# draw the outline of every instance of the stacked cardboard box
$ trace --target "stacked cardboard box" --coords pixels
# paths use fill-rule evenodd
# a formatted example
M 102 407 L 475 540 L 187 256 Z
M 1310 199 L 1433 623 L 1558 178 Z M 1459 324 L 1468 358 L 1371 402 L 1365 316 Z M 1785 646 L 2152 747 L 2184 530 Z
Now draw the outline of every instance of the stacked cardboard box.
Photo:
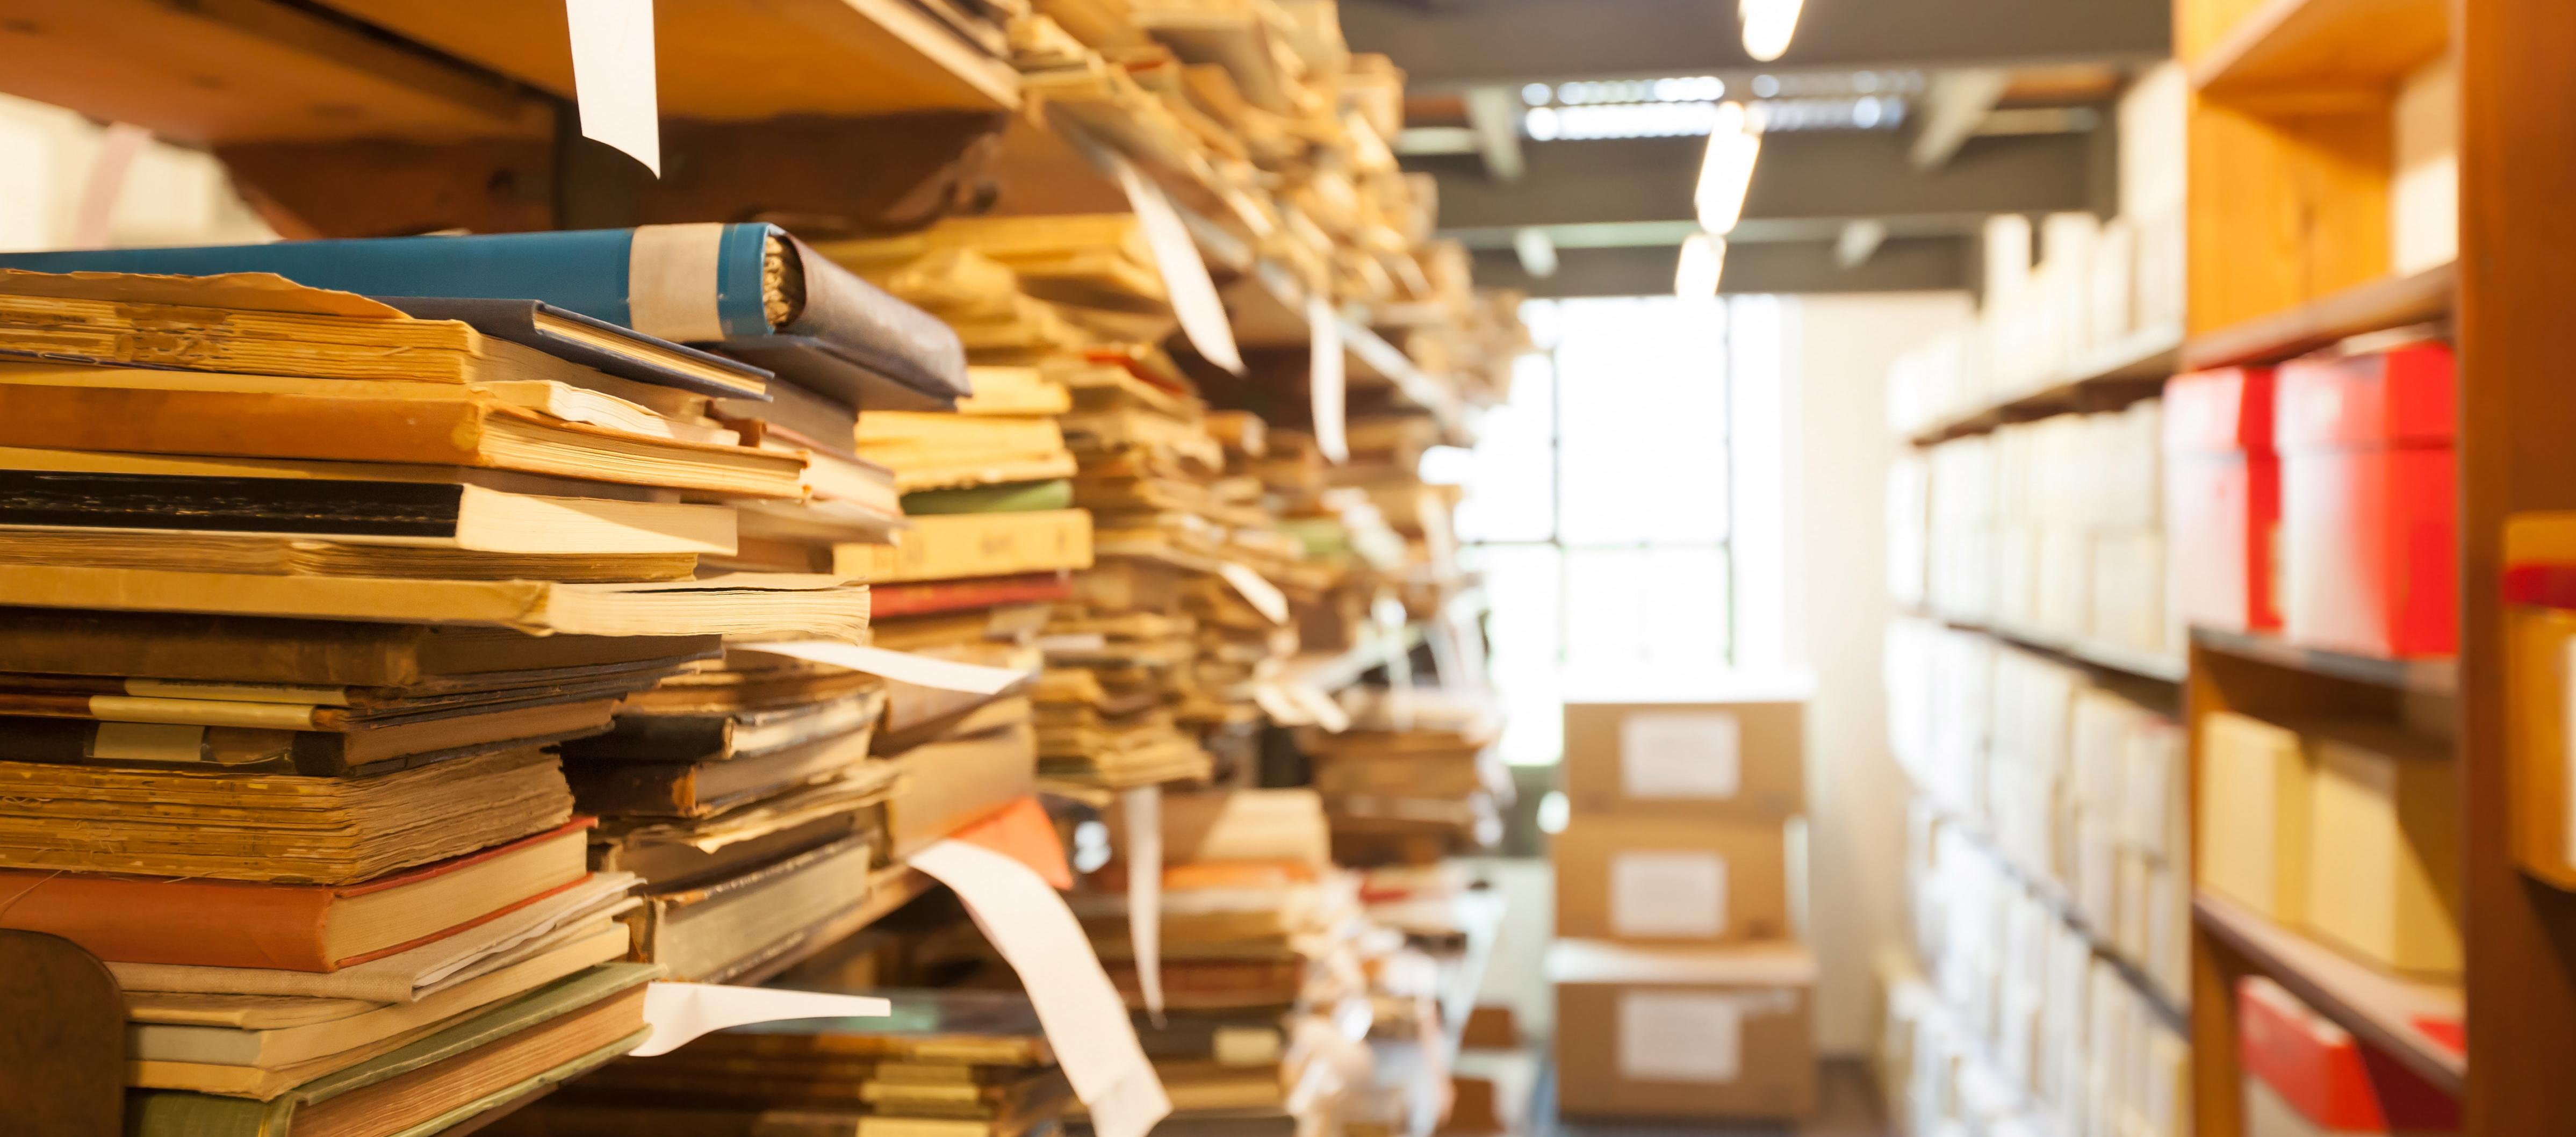
M 1811 1110 L 1816 1090 L 1808 1004 L 1816 973 L 1812 957 L 1797 941 L 1790 841 L 1804 803 L 1804 700 L 1791 695 L 1749 695 L 1734 701 L 1694 704 L 1572 704 L 1566 708 L 1566 786 L 1573 816 L 1555 843 L 1558 941 L 1548 961 L 1558 1000 L 1557 1047 L 1561 1109 L 1571 1116 L 1796 1118 Z

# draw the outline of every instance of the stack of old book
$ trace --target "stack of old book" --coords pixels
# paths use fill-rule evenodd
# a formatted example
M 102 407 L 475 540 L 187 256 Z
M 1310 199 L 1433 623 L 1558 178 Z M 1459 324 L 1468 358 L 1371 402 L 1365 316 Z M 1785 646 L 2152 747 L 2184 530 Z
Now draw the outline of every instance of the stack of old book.
M 892 1019 L 807 1019 L 711 1034 L 667 1055 L 616 1061 L 490 1131 L 494 1134 L 554 1137 L 1020 1137 L 1048 1131 L 1076 1102 L 1027 996 L 1014 990 L 871 990 L 894 1003 Z
M 422 1133 L 509 1103 L 632 1047 L 642 1036 L 644 966 L 628 966 L 631 872 L 595 870 L 555 745 L 607 730 L 618 703 L 717 656 L 719 637 L 862 639 L 867 591 L 827 576 L 696 575 L 698 557 L 734 550 L 733 511 L 677 499 L 800 498 L 803 457 L 744 445 L 708 415 L 709 385 L 758 394 L 766 372 L 692 359 L 663 342 L 607 329 L 578 351 L 499 321 L 416 317 L 397 307 L 262 275 L 203 278 L 5 272 L 0 284 L 0 405 L 0 593 L 14 606 L 0 622 L 0 870 L 0 925 L 62 934 L 109 962 L 134 1020 L 133 1112 L 144 1133 Z
M 1313 1083 L 1331 1082 L 1309 1066 L 1336 1060 L 1340 1050 L 1327 1036 L 1355 1044 L 1369 1016 L 1356 950 L 1362 931 L 1354 884 L 1329 864 L 1324 814 L 1314 793 L 1301 790 L 1229 790 L 1165 794 L 1160 820 L 1166 856 L 1154 916 L 1160 1008 L 1149 1008 L 1123 859 L 1136 846 L 1122 816 L 1112 818 L 1113 841 L 1121 858 L 1072 901 L 1105 966 L 1135 1010 L 1138 1033 L 1176 1109 L 1168 1125 L 1185 1132 L 1234 1131 L 1264 1119 L 1290 1121 L 1325 1104 Z M 1350 1029 L 1332 1024 L 1357 1015 Z
M 1500 837 L 1502 808 L 1512 802 L 1513 784 L 1494 747 L 1502 721 L 1487 697 L 1426 686 L 1359 689 L 1344 696 L 1352 728 L 1339 734 L 1312 727 L 1301 732 L 1300 745 L 1312 764 L 1313 787 L 1323 796 L 1331 821 L 1334 858 L 1345 865 L 1430 864 L 1445 856 L 1490 848 Z

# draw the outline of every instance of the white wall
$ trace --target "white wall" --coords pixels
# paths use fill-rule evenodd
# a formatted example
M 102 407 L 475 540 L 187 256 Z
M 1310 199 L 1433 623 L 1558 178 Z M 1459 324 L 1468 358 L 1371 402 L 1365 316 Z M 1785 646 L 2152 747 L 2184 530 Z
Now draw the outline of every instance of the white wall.
M 1883 381 L 1895 355 L 1974 315 L 1965 292 L 1802 297 L 1787 307 L 1784 334 L 1790 346 L 1782 410 L 1785 477 L 1787 658 L 1813 671 L 1817 686 L 1809 717 L 1809 936 L 1824 971 L 1817 1001 L 1818 1047 L 1832 1054 L 1862 1054 L 1874 1047 L 1881 1000 L 1872 964 L 1882 945 L 1902 942 L 1905 781 L 1888 750 L 1881 672 L 1881 632 L 1895 610 L 1886 590 L 1884 502 L 1889 463 L 1904 445 L 1887 428 Z

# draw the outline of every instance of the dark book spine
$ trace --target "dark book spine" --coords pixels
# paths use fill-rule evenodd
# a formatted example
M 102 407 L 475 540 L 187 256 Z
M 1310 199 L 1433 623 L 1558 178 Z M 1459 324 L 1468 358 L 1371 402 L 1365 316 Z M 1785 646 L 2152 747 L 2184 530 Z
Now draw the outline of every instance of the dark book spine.
M 446 484 L 0 470 L 0 525 L 307 534 L 345 534 L 439 538 L 453 536 L 460 517 L 461 486 Z

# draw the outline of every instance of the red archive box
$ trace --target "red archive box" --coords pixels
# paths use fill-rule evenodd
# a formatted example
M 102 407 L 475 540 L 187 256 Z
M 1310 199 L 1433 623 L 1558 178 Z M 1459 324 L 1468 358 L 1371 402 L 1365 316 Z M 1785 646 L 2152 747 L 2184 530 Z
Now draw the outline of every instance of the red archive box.
M 2453 355 L 2447 346 L 2429 341 L 2371 354 L 2287 363 L 2277 371 L 2275 412 L 2282 481 L 2283 629 L 2288 639 L 2303 645 L 2385 657 L 2452 655 L 2456 650 L 2458 605 Z
M 2458 1101 L 2378 1049 L 2365 1045 L 2270 980 L 2254 976 L 2240 981 L 2237 990 L 2240 1062 L 2247 1084 L 2246 1137 L 2317 1137 L 2350 1134 L 2451 1134 L 2462 1127 Z
M 2269 368 L 2233 368 L 2179 376 L 2166 384 L 2163 411 L 2170 572 L 2175 610 L 2184 624 L 2240 631 L 2277 629 L 2280 625 L 2276 568 L 2280 519 L 2280 471 L 2273 447 L 2274 376 Z

